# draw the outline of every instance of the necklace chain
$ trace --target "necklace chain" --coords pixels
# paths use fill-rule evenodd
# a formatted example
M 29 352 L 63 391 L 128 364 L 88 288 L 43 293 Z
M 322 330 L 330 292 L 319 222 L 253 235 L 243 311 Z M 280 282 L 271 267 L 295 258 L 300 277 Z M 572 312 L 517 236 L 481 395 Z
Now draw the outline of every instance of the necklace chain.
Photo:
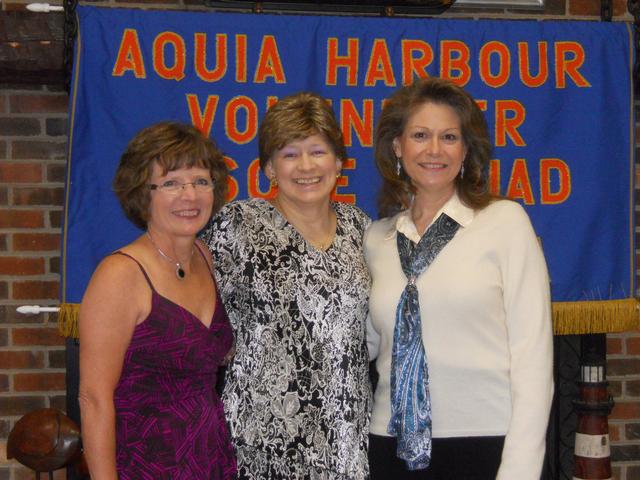
M 175 273 L 179 280 L 183 280 L 186 275 L 186 273 L 182 267 L 181 263 L 163 252 L 156 244 L 153 239 L 149 231 L 146 232 L 152 244 L 156 249 L 161 256 L 165 259 L 171 263 L 175 264 L 176 268 Z M 192 245 L 191 255 L 190 253 L 189 262 L 193 256 L 194 251 L 194 247 Z
M 277 195 L 274 200 L 274 204 L 277 209 L 282 215 L 293 227 L 297 229 L 301 236 L 317 249 L 323 251 L 325 250 L 332 244 L 334 235 L 334 231 L 332 227 L 332 221 L 330 221 L 330 225 L 329 232 L 324 239 L 320 242 L 316 241 L 312 241 L 304 237 L 300 231 L 289 218 L 284 211 L 280 202 Z

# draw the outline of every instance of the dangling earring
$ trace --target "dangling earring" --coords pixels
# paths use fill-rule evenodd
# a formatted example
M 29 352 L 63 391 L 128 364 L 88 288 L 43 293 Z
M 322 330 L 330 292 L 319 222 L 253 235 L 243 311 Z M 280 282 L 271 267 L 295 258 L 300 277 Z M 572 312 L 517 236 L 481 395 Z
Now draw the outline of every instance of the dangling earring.
M 336 175 L 336 179 L 339 179 L 341 176 L 341 172 L 339 171 Z
M 460 178 L 463 179 L 464 177 L 464 172 L 465 168 L 464 163 L 463 161 L 460 171 Z
M 396 167 L 396 172 L 397 176 L 400 176 L 401 170 L 401 165 L 400 158 L 398 157 L 395 159 L 397 160 Z
M 278 181 L 275 175 L 273 175 L 273 176 L 269 178 L 270 182 L 271 182 L 272 186 L 277 187 L 278 185 Z

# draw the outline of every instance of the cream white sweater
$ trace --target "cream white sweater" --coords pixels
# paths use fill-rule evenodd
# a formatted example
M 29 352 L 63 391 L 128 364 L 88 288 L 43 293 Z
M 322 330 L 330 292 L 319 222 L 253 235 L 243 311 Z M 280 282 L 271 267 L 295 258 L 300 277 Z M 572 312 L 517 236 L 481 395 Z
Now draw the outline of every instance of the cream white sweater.
M 512 201 L 500 200 L 477 212 L 467 208 L 455 194 L 434 218 L 444 212 L 461 224 L 461 228 L 417 281 L 419 291 L 422 323 L 422 337 L 428 362 L 432 408 L 433 434 L 435 438 L 450 437 L 506 435 L 501 464 L 497 479 L 502 480 L 539 480 L 544 455 L 546 430 L 553 392 L 552 361 L 553 357 L 549 281 L 544 257 L 528 217 L 520 205 Z M 365 233 L 365 255 L 373 280 L 369 306 L 368 339 L 371 359 L 376 358 L 380 377 L 375 396 L 370 432 L 386 436 L 390 413 L 390 367 L 396 308 L 406 280 L 400 266 L 396 245 L 396 229 L 417 243 L 420 237 L 407 210 L 393 217 L 374 222 Z

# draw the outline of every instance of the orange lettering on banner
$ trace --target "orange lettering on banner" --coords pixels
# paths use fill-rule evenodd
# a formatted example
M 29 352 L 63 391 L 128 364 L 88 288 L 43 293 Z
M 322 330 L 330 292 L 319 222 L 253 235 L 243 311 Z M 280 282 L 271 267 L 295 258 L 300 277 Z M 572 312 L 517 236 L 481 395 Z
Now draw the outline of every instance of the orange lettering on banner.
M 490 41 L 483 45 L 480 50 L 479 69 L 479 73 L 482 80 L 490 87 L 497 88 L 504 86 L 509 78 L 510 74 L 510 54 L 507 46 L 501 42 L 495 41 Z M 494 74 L 491 67 L 491 60 L 497 56 L 498 66 L 498 72 Z
M 549 73 L 548 68 L 548 45 L 545 41 L 537 42 L 538 50 L 538 71 L 537 75 L 531 75 L 531 67 L 529 45 L 527 42 L 518 42 L 519 69 L 520 79 L 525 86 L 533 88 L 542 86 L 547 81 Z
M 178 35 L 172 32 L 163 32 L 154 38 L 153 47 L 153 62 L 156 73 L 162 78 L 168 80 L 181 80 L 185 77 L 186 55 L 186 48 L 184 40 Z M 171 55 L 166 53 L 167 47 L 171 47 L 173 54 L 171 59 Z
M 579 71 L 585 60 L 585 53 L 581 45 L 576 42 L 557 42 L 555 45 L 556 71 L 555 69 L 556 79 L 556 88 L 566 88 L 567 76 L 572 79 L 576 86 L 581 87 L 590 87 L 591 85 L 582 75 Z
M 238 183 L 236 179 L 230 175 L 228 175 L 227 180 L 228 189 L 226 197 L 226 201 L 230 202 L 236 199 L 239 193 L 239 188 Z M 227 156 L 224 156 L 224 160 L 230 173 L 238 168 L 238 164 L 231 158 Z
M 216 34 L 216 57 L 215 68 L 211 70 L 207 68 L 207 36 L 203 33 L 195 33 L 194 38 L 195 45 L 194 66 L 196 74 L 202 80 L 208 82 L 214 82 L 223 78 L 227 70 L 227 34 Z
M 390 57 L 385 39 L 375 39 L 373 45 L 368 67 L 365 77 L 365 86 L 375 86 L 378 81 L 383 81 L 386 86 L 396 86 L 396 81 L 394 75 Z
M 571 177 L 568 165 L 560 159 L 556 158 L 546 158 L 541 160 L 540 164 L 541 200 L 541 204 L 558 204 L 567 200 L 571 192 Z M 556 172 L 558 176 L 558 189 L 554 192 L 551 191 L 551 180 L 552 172 Z
M 426 68 L 433 62 L 434 56 L 432 47 L 426 42 L 419 40 L 407 40 L 403 39 L 401 43 L 402 55 L 402 63 L 403 67 L 402 78 L 403 85 L 407 85 L 413 83 L 414 75 L 419 78 L 423 78 L 427 76 Z M 418 54 L 415 58 L 413 54 Z
M 225 111 L 225 130 L 228 138 L 238 144 L 245 144 L 253 140 L 257 132 L 258 118 L 257 106 L 251 98 L 244 96 L 238 96 L 230 100 L 226 106 Z M 242 112 L 245 117 L 245 127 L 243 131 L 238 128 L 238 115 Z
M 507 135 L 515 146 L 522 147 L 527 146 L 517 129 L 524 123 L 526 114 L 524 105 L 516 100 L 497 100 L 495 104 L 496 111 L 495 130 L 495 145 L 499 147 L 506 146 Z
M 440 76 L 449 79 L 460 86 L 464 86 L 471 80 L 471 69 L 469 64 L 470 60 L 470 52 L 468 46 L 461 41 L 445 40 L 440 42 L 441 57 L 440 68 Z
M 514 161 L 508 187 L 506 196 L 513 199 L 523 199 L 524 203 L 528 205 L 534 205 L 534 201 L 527 165 L 524 159 L 519 158 Z
M 267 96 L 266 102 L 267 106 L 267 109 L 274 105 L 280 99 L 276 96 Z
M 333 86 L 337 85 L 337 76 L 338 68 L 345 68 L 347 73 L 347 80 L 345 83 L 346 86 L 356 86 L 357 82 L 359 50 L 359 40 L 356 38 L 351 38 L 347 40 L 347 48 L 348 52 L 346 56 L 342 56 L 338 55 L 338 39 L 334 37 L 330 37 L 327 41 L 327 63 L 325 84 L 328 86 Z
M 270 199 L 275 198 L 277 191 L 277 187 L 274 187 L 270 182 L 268 189 L 264 192 L 260 187 L 260 173 L 261 171 L 259 163 L 259 159 L 254 159 L 247 168 L 247 183 L 249 196 L 255 198 Z
M 254 79 L 254 83 L 265 83 L 267 77 L 272 77 L 276 83 L 281 84 L 286 83 L 286 80 L 275 37 L 271 35 L 266 35 L 263 38 L 259 57 Z
M 332 200 L 346 203 L 355 204 L 356 202 L 356 194 L 337 193 L 338 188 L 343 188 L 349 186 L 349 179 L 346 173 L 345 175 L 345 170 L 355 170 L 356 166 L 356 160 L 352 158 L 348 158 L 343 161 L 342 168 L 342 175 L 337 179 L 336 186 L 332 194 Z
M 236 82 L 241 83 L 247 83 L 247 35 L 242 34 L 238 34 L 236 37 Z
M 209 95 L 203 112 L 200 106 L 199 100 L 196 94 L 187 94 L 187 103 L 192 124 L 202 132 L 205 136 L 209 137 L 213 123 L 219 99 L 219 95 Z
M 500 196 L 500 161 L 496 159 L 492 159 L 489 163 L 489 170 L 488 174 L 489 186 L 489 192 L 493 195 Z
M 352 100 L 353 99 L 342 99 L 340 102 L 340 121 L 344 139 L 345 146 L 349 147 L 353 145 L 352 129 L 355 132 L 362 146 L 369 147 L 373 145 L 373 116 L 374 104 L 372 99 L 365 99 L 362 106 L 363 116 L 360 116 Z
M 141 79 L 146 78 L 145 67 L 139 42 L 137 31 L 134 29 L 125 29 L 122 36 L 119 49 L 112 73 L 113 76 L 123 76 L 128 71 L 132 71 L 135 77 Z

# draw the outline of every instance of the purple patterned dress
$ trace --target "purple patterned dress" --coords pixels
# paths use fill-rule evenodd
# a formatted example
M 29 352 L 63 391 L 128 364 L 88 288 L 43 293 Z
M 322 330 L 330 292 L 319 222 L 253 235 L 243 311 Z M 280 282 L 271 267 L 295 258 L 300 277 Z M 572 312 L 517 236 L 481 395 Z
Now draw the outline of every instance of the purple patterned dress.
M 233 343 L 233 335 L 226 313 L 218 295 L 212 321 L 209 329 L 192 313 L 157 293 L 143 267 L 136 260 L 152 291 L 152 307 L 148 317 L 136 327 L 125 356 L 122 373 L 114 394 L 116 413 L 116 462 L 120 480 L 207 479 L 223 480 L 236 478 L 236 461 L 225 420 L 222 403 L 214 388 L 218 367 Z

